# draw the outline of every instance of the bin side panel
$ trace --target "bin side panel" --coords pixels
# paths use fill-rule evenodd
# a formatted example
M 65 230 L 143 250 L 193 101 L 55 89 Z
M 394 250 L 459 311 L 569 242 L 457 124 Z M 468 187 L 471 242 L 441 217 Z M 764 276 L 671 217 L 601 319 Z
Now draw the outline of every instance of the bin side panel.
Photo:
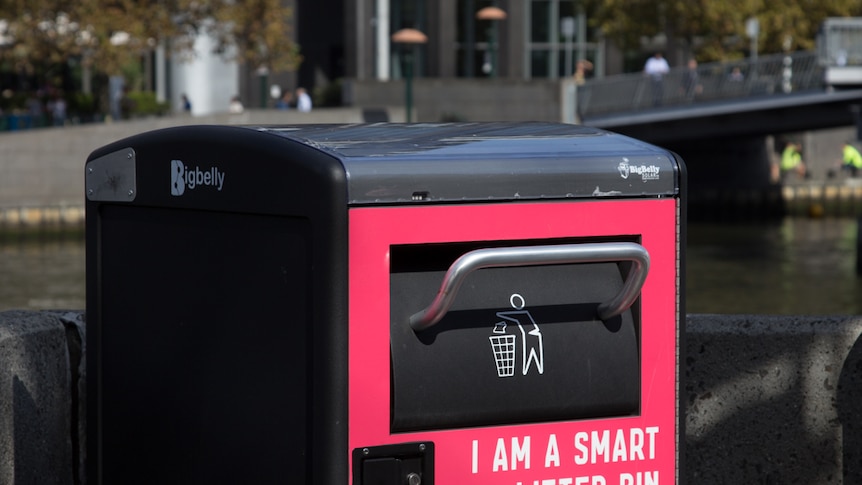
M 101 335 L 101 420 L 107 424 L 101 431 L 102 483 L 306 483 L 310 411 L 301 392 L 309 386 L 310 310 L 309 224 L 304 219 L 108 205 L 101 208 L 101 233 L 111 243 L 101 247 L 100 270 L 105 284 L 101 289 L 103 325 Z
M 677 463 L 678 401 L 676 382 L 677 296 L 677 199 L 628 200 L 474 205 L 401 208 L 359 208 L 350 210 L 349 288 L 350 354 L 349 397 L 349 449 L 386 444 L 433 440 L 435 447 L 435 478 L 438 483 L 527 483 L 553 479 L 560 483 L 647 483 L 674 483 Z M 390 250 L 392 245 L 484 241 L 606 237 L 638 237 L 651 256 L 651 268 L 641 293 L 640 378 L 640 412 L 633 416 L 477 427 L 464 427 L 431 431 L 395 433 L 391 432 L 390 355 Z M 574 391 L 559 387 L 560 394 Z
M 117 176 L 112 165 L 135 166 L 135 190 L 107 200 L 99 190 L 87 198 L 87 294 L 88 426 L 87 475 L 92 483 L 200 483 L 208 480 L 181 480 L 186 476 L 205 477 L 221 473 L 214 482 L 255 483 L 343 483 L 348 479 L 347 458 L 332 460 L 332 450 L 347 447 L 347 177 L 341 161 L 306 144 L 248 127 L 201 125 L 176 127 L 139 134 L 99 148 L 90 155 L 85 172 L 112 187 Z M 118 390 L 137 386 L 123 377 L 127 365 L 146 385 L 135 392 L 159 408 L 146 409 L 138 425 L 125 420 L 138 412 L 132 399 L 124 400 Z M 151 449 L 113 445 L 133 439 L 117 434 L 131 426 L 164 439 L 176 437 L 177 441 Z M 106 480 L 125 466 L 153 459 L 145 474 L 130 473 L 121 480 Z M 142 352 L 161 358 L 157 371 L 145 376 Z M 163 480 L 152 479 L 157 469 L 167 473 L 181 461 L 186 468 Z M 178 423 L 190 415 L 195 419 L 172 431 L 155 422 Z M 189 394 L 188 407 L 175 411 L 169 404 Z M 207 375 L 203 382 L 189 381 L 201 368 Z M 248 474 L 242 480 L 232 471 L 242 466 Z M 237 450 L 236 458 L 226 459 L 221 443 L 224 450 Z M 196 414 L 190 410 L 197 403 L 206 413 Z M 221 421 L 223 426 L 210 428 L 208 424 Z M 258 392 L 268 386 L 272 396 Z M 104 369 L 107 380 L 99 383 Z

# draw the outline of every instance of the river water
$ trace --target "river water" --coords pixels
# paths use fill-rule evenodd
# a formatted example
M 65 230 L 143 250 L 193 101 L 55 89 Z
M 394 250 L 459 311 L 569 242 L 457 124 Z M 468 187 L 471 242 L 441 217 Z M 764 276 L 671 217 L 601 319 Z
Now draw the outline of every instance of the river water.
M 688 231 L 686 283 L 687 312 L 692 313 L 806 315 L 845 314 L 862 315 L 862 277 L 856 274 L 857 221 L 853 218 L 787 218 L 781 221 L 739 223 L 691 224 Z
M 739 223 L 691 223 L 688 228 L 686 287 L 687 311 L 691 313 L 812 315 L 821 314 L 847 314 L 862 315 L 862 277 L 856 275 L 856 253 L 857 223 L 853 218 L 788 218 L 775 222 Z M 17 309 L 83 309 L 85 305 L 84 237 L 78 233 L 60 236 L 30 237 L 3 236 L 0 240 L 0 310 Z

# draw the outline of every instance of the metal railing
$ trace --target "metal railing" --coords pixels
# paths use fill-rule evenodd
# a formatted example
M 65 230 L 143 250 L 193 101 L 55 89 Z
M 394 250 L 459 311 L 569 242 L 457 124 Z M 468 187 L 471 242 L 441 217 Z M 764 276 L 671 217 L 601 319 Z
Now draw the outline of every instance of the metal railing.
M 699 65 L 694 71 L 694 77 L 688 67 L 675 67 L 657 82 L 643 73 L 624 74 L 589 80 L 577 89 L 577 109 L 581 119 L 618 113 L 678 106 L 746 97 L 773 95 L 824 89 L 823 78 L 823 68 L 818 62 L 818 55 L 814 51 L 762 56 L 755 63 L 748 59 L 729 62 L 718 62 Z

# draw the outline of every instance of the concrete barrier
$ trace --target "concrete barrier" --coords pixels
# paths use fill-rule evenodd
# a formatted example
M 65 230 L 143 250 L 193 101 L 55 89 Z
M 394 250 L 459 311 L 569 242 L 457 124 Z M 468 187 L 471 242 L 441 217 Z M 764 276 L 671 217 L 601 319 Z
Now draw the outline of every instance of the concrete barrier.
M 83 483 L 83 454 L 81 450 L 85 449 L 83 337 L 84 333 L 83 312 L 48 311 L 38 312 L 8 311 L 0 313 L 0 483 L 12 485 L 70 485 Z
M 845 317 L 692 315 L 687 319 L 685 364 L 686 448 L 685 475 L 688 483 L 787 484 L 862 483 L 862 317 Z
M 862 316 L 802 316 L 690 315 L 687 321 L 682 390 L 685 408 L 685 459 L 681 476 L 684 483 L 785 484 L 862 483 Z M 0 483 L 13 485 L 32 484 L 83 484 L 82 468 L 84 437 L 83 313 L 79 312 L 30 312 L 12 311 L 0 313 Z

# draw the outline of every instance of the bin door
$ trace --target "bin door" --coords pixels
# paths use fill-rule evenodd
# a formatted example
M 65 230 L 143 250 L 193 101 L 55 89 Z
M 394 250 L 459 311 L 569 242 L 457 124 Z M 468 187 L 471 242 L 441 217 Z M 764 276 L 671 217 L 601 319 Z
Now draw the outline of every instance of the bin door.
M 391 305 L 392 401 L 391 428 L 393 432 L 635 415 L 640 407 L 639 311 L 634 306 L 648 269 L 648 256 L 642 246 L 630 241 L 488 248 L 466 251 L 447 268 L 448 255 L 460 252 L 464 247 L 439 245 L 393 248 L 390 279 Z

